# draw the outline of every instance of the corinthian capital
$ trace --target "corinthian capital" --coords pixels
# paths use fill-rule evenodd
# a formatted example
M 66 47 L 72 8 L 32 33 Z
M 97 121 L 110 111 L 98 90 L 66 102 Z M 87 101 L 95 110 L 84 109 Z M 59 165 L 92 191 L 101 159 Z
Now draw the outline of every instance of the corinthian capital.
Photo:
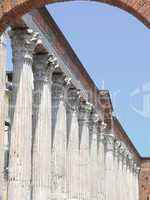
M 112 134 L 106 134 L 104 135 L 105 139 L 105 143 L 106 151 L 113 151 L 114 149 L 115 140 L 115 136 Z
M 68 88 L 67 95 L 66 103 L 67 105 L 67 110 L 70 111 L 77 111 L 78 109 L 80 98 L 79 100 L 78 90 L 74 88 L 70 88 L 69 90 Z
M 71 84 L 71 79 L 69 78 L 61 72 L 55 72 L 57 73 L 53 73 L 52 79 L 53 85 L 52 83 L 53 95 L 53 101 L 54 99 L 57 100 L 62 100 L 60 99 L 64 100 L 64 103 L 67 104 L 67 91 Z M 53 70 L 53 67 L 52 68 Z
M 58 61 L 56 57 L 56 56 L 53 55 L 55 54 L 51 54 L 48 59 L 47 64 L 52 70 L 53 67 L 53 71 L 54 70 L 59 67 Z
M 114 151 L 116 158 L 118 156 L 120 145 L 121 147 L 121 143 L 117 138 L 114 143 Z
M 12 29 L 9 34 L 12 42 L 12 47 L 14 56 L 14 59 L 23 59 L 23 58 L 30 61 L 31 59 L 32 61 L 32 55 L 35 48 L 37 44 L 39 38 L 39 34 L 30 29 L 25 28 L 25 29 L 18 28 L 16 29 Z
M 91 111 L 92 111 L 92 104 L 86 101 L 80 101 L 79 106 L 79 123 L 89 123 Z
M 139 165 L 138 167 L 137 165 L 136 170 L 135 172 L 138 177 L 139 174 L 141 169 Z
M 89 121 L 89 131 L 90 129 L 92 136 L 94 134 L 98 134 L 99 129 L 100 119 L 99 115 L 93 110 L 92 110 Z

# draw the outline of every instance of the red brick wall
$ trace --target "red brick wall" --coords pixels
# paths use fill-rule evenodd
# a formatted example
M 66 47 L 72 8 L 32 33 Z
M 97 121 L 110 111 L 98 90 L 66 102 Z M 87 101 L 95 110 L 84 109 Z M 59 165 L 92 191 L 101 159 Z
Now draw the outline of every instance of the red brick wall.
M 140 200 L 147 200 L 148 195 L 150 195 L 150 158 L 143 158 L 141 161 L 141 170 L 139 180 L 140 196 Z

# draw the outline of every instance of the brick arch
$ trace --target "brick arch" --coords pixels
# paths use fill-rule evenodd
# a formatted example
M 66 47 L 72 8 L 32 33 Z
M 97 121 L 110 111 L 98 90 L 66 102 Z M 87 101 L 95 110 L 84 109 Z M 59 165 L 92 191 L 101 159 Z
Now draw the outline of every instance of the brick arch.
M 62 2 L 63 0 L 16 0 L 18 1 L 10 0 L 0 0 L 0 32 L 3 32 L 7 26 L 8 25 L 15 19 L 23 15 L 33 9 L 38 8 L 45 5 L 49 3 L 59 2 L 61 1 Z M 100 2 L 104 2 L 118 7 L 128 12 L 139 19 L 142 22 L 149 28 L 150 28 L 150 0 L 96 0 L 94 1 Z

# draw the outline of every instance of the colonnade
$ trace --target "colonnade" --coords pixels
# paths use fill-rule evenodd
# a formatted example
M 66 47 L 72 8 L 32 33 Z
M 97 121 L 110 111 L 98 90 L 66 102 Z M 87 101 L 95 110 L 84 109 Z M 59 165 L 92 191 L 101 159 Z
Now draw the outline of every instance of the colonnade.
M 70 77 L 63 73 L 57 58 L 53 53 L 49 55 L 45 52 L 35 53 L 35 49 L 39 38 L 38 34 L 29 29 L 22 29 L 16 28 L 11 31 L 11 37 L 13 56 L 12 106 L 11 119 L 11 134 L 8 173 L 8 183 L 7 188 L 8 200 L 37 200 L 60 199 L 84 199 L 88 200 L 92 199 L 107 200 L 139 200 L 138 186 L 139 165 L 127 148 L 124 143 L 117 139 L 113 129 L 108 131 L 107 126 L 97 113 L 94 105 L 82 96 L 82 92 L 72 84 Z
M 106 182 L 106 200 L 113 199 L 120 199 L 124 200 L 128 199 L 130 200 L 134 199 L 138 200 L 139 198 L 139 181 L 138 183 L 140 169 L 139 164 L 134 158 L 127 148 L 127 146 L 121 141 L 120 141 L 112 135 L 106 135 L 105 133 L 105 149 L 106 147 L 105 155 L 106 153 L 105 160 L 105 172 L 106 178 L 105 176 Z

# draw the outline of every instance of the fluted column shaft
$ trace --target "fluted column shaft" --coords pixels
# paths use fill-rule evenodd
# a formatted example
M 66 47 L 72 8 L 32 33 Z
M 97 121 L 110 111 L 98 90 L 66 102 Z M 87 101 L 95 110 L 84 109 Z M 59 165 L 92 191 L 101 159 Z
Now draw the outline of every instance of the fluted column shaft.
M 140 167 L 137 166 L 136 171 L 136 182 L 135 180 L 136 186 L 136 200 L 139 200 L 139 179 Z
M 51 183 L 51 187 L 52 197 L 58 199 L 63 196 L 65 199 L 64 195 L 66 195 L 66 155 L 67 135 L 67 126 L 66 107 L 65 98 L 66 92 L 64 86 L 64 78 L 63 74 L 55 74 L 53 75 L 52 96 L 52 162 L 51 177 L 52 175 Z
M 112 187 L 112 183 L 114 183 L 114 177 L 115 179 L 114 174 L 114 142 L 115 138 L 114 135 L 110 134 L 105 134 L 105 138 L 106 142 L 105 147 L 105 170 L 106 186 L 106 200 L 114 200 L 114 188 Z
M 100 178 L 98 172 L 100 166 L 98 166 L 98 162 L 100 154 L 99 156 L 98 153 L 98 138 L 99 124 L 99 118 L 97 114 L 93 111 L 90 118 L 89 129 L 90 133 L 89 134 L 89 149 L 90 161 L 89 159 L 90 165 L 90 198 L 91 200 L 94 199 L 98 199 L 100 197 L 99 190 L 99 180 Z
M 135 200 L 139 200 L 139 182 L 138 181 L 139 177 L 139 173 L 140 169 L 137 163 L 138 162 L 135 162 L 134 167 L 134 189 L 135 187 L 134 191 L 135 189 L 135 194 L 134 198 Z
M 133 200 L 134 200 L 134 192 L 136 191 L 133 191 L 133 164 L 134 162 L 132 158 L 130 158 L 130 173 L 129 177 L 130 189 L 130 199 Z
M 4 151 L 5 151 L 4 146 L 4 139 L 5 131 L 4 133 L 5 121 L 5 112 L 4 108 L 5 102 L 4 103 L 5 87 L 5 71 L 7 55 L 6 46 L 6 35 L 4 32 L 0 37 L 0 181 L 1 185 L 0 192 L 0 199 L 2 199 L 3 200 L 6 196 L 6 185 L 7 185 L 6 181 L 4 177 L 4 168 L 5 164 Z
M 67 188 L 68 199 L 79 199 L 79 133 L 78 114 L 78 108 L 79 98 L 77 92 L 77 90 L 73 88 L 74 89 L 69 89 L 67 95 L 67 149 L 66 166 L 67 186 L 66 190 Z
M 125 187 L 126 189 L 125 182 L 125 149 L 126 151 L 125 146 L 122 142 L 119 150 L 119 161 L 120 165 L 119 163 L 120 169 L 119 167 L 120 171 L 119 169 L 120 173 L 120 198 L 123 200 L 125 197 Z
M 127 183 L 127 189 L 128 199 L 130 200 L 130 169 L 129 160 L 129 156 L 128 154 L 127 161 L 127 175 L 126 179 Z
M 121 145 L 119 149 L 119 158 L 118 156 L 119 160 L 119 170 L 118 168 L 119 180 L 118 178 L 119 182 L 119 198 L 122 199 L 123 199 L 123 189 L 124 185 L 123 172 L 123 153 L 124 149 L 122 145 L 122 142 Z
M 128 192 L 127 194 L 127 178 L 126 180 L 127 172 L 127 151 L 125 148 L 125 151 L 123 153 L 123 200 L 126 200 Z
M 32 58 L 33 51 L 35 47 L 37 39 L 37 35 L 32 31 L 28 29 L 16 29 L 11 32 L 11 37 L 13 56 L 13 90 L 12 95 L 13 93 L 12 100 L 12 117 L 11 140 L 10 152 L 9 171 L 8 195 L 8 199 L 15 200 L 30 200 L 31 196 L 31 161 L 32 127 L 32 94 L 33 84 L 32 63 L 33 59 Z
M 79 199 L 84 199 L 88 200 L 90 197 L 90 165 L 89 146 L 89 119 L 91 111 L 91 105 L 86 102 L 80 102 L 79 113 L 79 152 L 80 150 L 79 157 L 79 173 L 80 187 L 79 189 L 80 195 Z
M 105 177 L 105 139 L 104 134 L 105 128 L 103 124 L 102 123 L 99 127 L 98 140 L 97 149 L 98 159 L 97 163 L 98 167 L 98 175 L 97 175 L 99 179 L 98 184 L 99 182 L 98 186 L 99 184 L 98 188 L 99 192 L 99 198 L 97 199 L 104 200 L 106 199 L 106 189 L 105 180 L 106 182 Z
M 32 170 L 32 200 L 46 200 L 49 198 L 50 194 L 50 174 L 49 172 L 51 168 L 51 128 L 51 92 L 52 72 L 53 68 L 50 64 L 48 67 L 48 57 L 50 57 L 46 54 L 40 54 L 34 56 L 34 67 L 33 71 L 34 77 L 34 87 L 33 110 L 33 135 Z
M 118 156 L 119 158 L 119 153 L 120 141 L 116 140 L 115 143 L 114 149 L 115 147 L 114 152 L 114 173 L 117 181 L 116 182 L 114 186 L 115 194 L 115 198 L 113 199 L 119 199 L 119 190 L 120 186 L 119 179 L 120 179 L 119 174 L 119 160 Z

